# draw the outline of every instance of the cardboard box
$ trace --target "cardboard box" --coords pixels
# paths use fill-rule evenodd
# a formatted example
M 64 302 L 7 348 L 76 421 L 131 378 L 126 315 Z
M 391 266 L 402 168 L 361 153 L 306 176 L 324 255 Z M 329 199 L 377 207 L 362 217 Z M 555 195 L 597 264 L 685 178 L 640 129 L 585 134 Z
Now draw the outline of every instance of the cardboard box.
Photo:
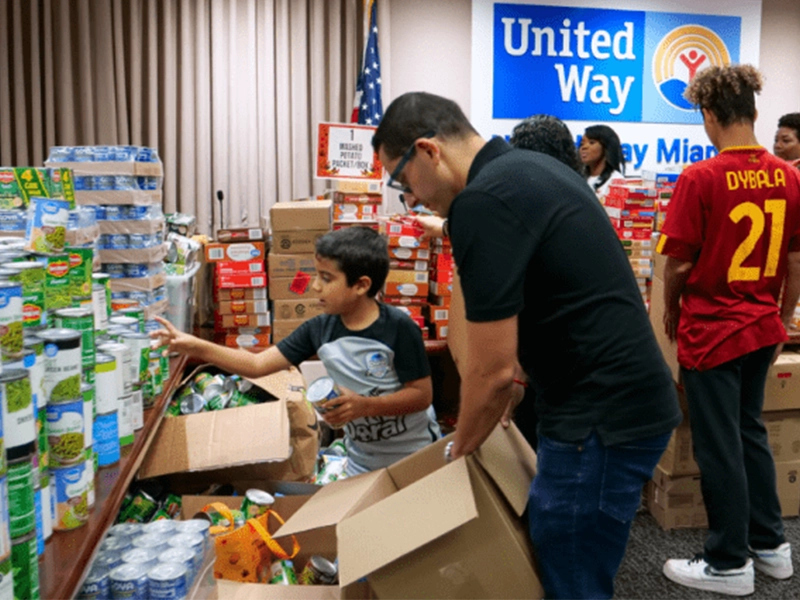
M 767 374 L 763 412 L 800 409 L 800 354 L 784 351 L 770 368 Z
M 390 269 L 387 275 L 386 282 L 391 283 L 428 284 L 429 276 L 429 272 L 426 270 L 421 271 L 399 270 L 394 270 Z
M 313 278 L 305 283 L 301 282 L 296 282 L 294 277 L 288 277 L 284 278 L 270 279 L 269 294 L 270 299 L 277 300 L 299 300 L 301 299 L 305 300 L 319 298 L 320 294 L 313 289 L 312 284 Z
M 285 320 L 275 319 L 272 324 L 272 343 L 276 344 L 287 337 L 308 319 L 293 319 Z
M 230 301 L 220 301 L 216 312 L 221 315 L 248 314 L 269 314 L 267 300 L 232 300 Z
M 407 260 L 429 260 L 431 255 L 430 250 L 426 248 L 410 248 L 397 246 L 395 247 L 389 247 L 389 251 L 390 259 Z
M 429 320 L 433 322 L 445 322 L 449 321 L 449 309 L 429 305 L 426 311 Z
M 775 462 L 776 469 L 777 489 L 782 511 L 782 517 L 791 517 L 800 515 L 800 461 L 792 461 L 790 462 Z
M 292 254 L 313 254 L 315 251 L 315 244 L 318 239 L 330 231 L 330 229 L 317 230 L 287 231 L 273 232 L 272 237 L 272 250 L 275 253 Z
M 430 293 L 439 296 L 443 296 L 452 295 L 453 284 L 452 280 L 448 283 L 440 283 L 433 280 L 430 284 Z
M 275 320 L 289 320 L 293 319 L 300 320 L 305 320 L 324 313 L 323 307 L 321 303 L 315 300 L 278 299 L 273 301 L 273 314 Z
M 430 245 L 428 239 L 423 240 L 418 237 L 416 237 L 409 235 L 388 235 L 387 239 L 387 243 L 390 249 L 392 248 L 419 249 L 429 249 Z M 390 256 L 392 255 L 390 250 Z
M 261 349 L 269 347 L 271 344 L 270 327 L 261 328 L 262 331 L 266 331 L 266 333 L 252 334 L 238 333 L 240 334 L 221 334 L 219 337 L 215 336 L 215 342 L 224 346 L 233 348 L 252 349 Z
M 324 230 L 330 230 L 332 222 L 332 202 L 328 200 L 303 200 L 288 202 L 277 202 L 270 208 L 270 219 L 273 236 L 277 232 Z
M 238 288 L 224 289 L 214 288 L 214 300 L 218 302 L 220 301 L 241 300 L 260 300 L 267 299 L 267 290 L 265 286 L 260 288 Z
M 266 256 L 266 247 L 265 242 L 254 242 L 222 243 L 209 243 L 205 245 L 205 257 L 207 262 L 242 261 L 252 261 L 259 260 L 264 261 Z
M 234 328 L 249 327 L 251 328 L 270 327 L 270 315 L 268 312 L 260 314 L 227 314 L 223 315 L 218 313 L 214 315 L 214 328 L 218 331 Z
M 378 213 L 377 206 L 373 204 L 335 203 L 334 206 L 333 217 L 335 221 L 343 222 L 374 221 Z
M 430 281 L 435 282 L 442 285 L 452 284 L 453 280 L 453 270 L 448 268 L 444 270 L 431 270 L 430 275 Z
M 423 305 L 412 305 L 406 306 L 402 305 L 398 305 L 396 308 L 410 317 L 415 318 L 413 317 L 423 318 Z
M 423 298 L 427 297 L 429 290 L 429 284 L 425 283 L 424 284 L 404 283 L 387 282 L 384 287 L 384 292 L 385 296 L 398 296 L 419 297 Z
M 317 432 L 309 429 L 310 425 L 316 426 L 316 419 L 299 391 L 303 385 L 302 377 L 295 368 L 264 377 L 250 380 L 264 397 L 272 397 L 276 400 L 259 404 L 163 419 L 138 471 L 139 479 L 185 472 L 223 470 L 214 474 L 220 484 L 241 477 L 241 471 L 237 471 L 237 465 L 247 465 L 247 472 L 266 479 L 287 479 L 302 480 L 310 476 L 313 471 L 317 450 Z M 200 370 L 210 370 L 206 364 L 184 378 L 184 383 Z
M 763 419 L 768 435 L 770 447 L 775 461 L 780 462 L 800 461 L 800 411 L 788 411 L 784 412 L 771 412 L 763 414 Z
M 692 475 L 698 475 L 700 472 L 699 467 L 694 459 L 693 447 L 690 426 L 687 418 L 685 417 L 682 423 L 674 430 L 667 447 L 658 464 L 664 472 L 671 476 Z
M 529 487 L 535 472 L 535 455 L 516 428 L 504 429 L 498 426 L 479 450 L 470 456 L 445 464 L 442 451 L 450 438 L 445 438 L 387 468 L 326 485 L 299 508 L 276 533 L 275 537 L 317 532 L 335 527 L 341 586 L 346 587 L 366 578 L 378 598 L 542 598 L 543 591 L 536 573 L 527 528 L 520 518 L 527 504 Z
M 260 241 L 265 240 L 264 230 L 259 227 L 252 226 L 254 227 L 249 227 L 225 229 L 218 229 L 216 236 L 218 242 L 230 243 L 233 242 L 256 241 Z
M 368 180 L 355 180 L 333 179 L 328 182 L 331 188 L 335 192 L 340 192 L 348 194 L 382 194 L 382 181 Z
M 215 263 L 215 267 L 217 275 L 230 275 L 266 273 L 265 264 L 263 260 L 256 260 L 254 261 L 228 261 Z
M 266 274 L 261 273 L 259 274 L 216 275 L 214 279 L 214 286 L 220 290 L 238 288 L 265 288 L 267 281 Z
M 429 266 L 429 262 L 424 260 L 416 261 L 409 260 L 409 261 L 390 259 L 390 270 L 422 271 L 427 271 Z
M 432 339 L 442 340 L 446 340 L 448 335 L 449 323 L 447 322 L 434 322 L 433 324 L 434 330 Z
M 314 260 L 315 256 L 313 253 L 309 254 L 277 254 L 273 252 L 269 254 L 268 263 L 269 278 L 290 277 L 294 277 L 298 271 L 314 275 L 316 272 Z
M 707 516 L 703 502 L 699 475 L 672 477 L 658 465 L 654 472 L 653 479 L 648 485 L 647 497 L 648 501 L 648 508 L 663 529 L 708 527 Z
M 359 205 L 363 204 L 372 205 L 378 205 L 382 203 L 383 197 L 382 193 L 380 191 L 376 193 L 348 193 L 337 191 L 335 191 L 332 198 L 335 211 L 337 204 L 355 204 Z

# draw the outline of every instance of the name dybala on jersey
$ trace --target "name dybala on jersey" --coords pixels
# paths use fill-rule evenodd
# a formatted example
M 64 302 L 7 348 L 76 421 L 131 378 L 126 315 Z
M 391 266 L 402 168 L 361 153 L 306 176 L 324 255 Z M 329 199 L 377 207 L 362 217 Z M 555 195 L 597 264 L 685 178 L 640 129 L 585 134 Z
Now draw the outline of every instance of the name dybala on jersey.
M 761 348 L 786 341 L 787 337 L 779 315 L 778 299 L 787 273 L 787 252 L 800 251 L 800 174 L 786 162 L 771 155 L 763 147 L 736 147 L 726 149 L 714 158 L 687 167 L 678 179 L 657 248 L 661 254 L 694 264 L 683 291 L 681 313 L 677 333 L 679 362 L 684 368 L 706 370 Z

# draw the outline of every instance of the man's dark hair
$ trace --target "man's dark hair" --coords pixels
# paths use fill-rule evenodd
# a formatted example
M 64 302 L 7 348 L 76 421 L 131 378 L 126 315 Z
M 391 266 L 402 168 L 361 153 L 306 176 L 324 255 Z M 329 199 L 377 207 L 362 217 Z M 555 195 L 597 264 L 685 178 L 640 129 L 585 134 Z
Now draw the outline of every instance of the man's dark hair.
M 579 159 L 574 139 L 567 125 L 556 117 L 544 114 L 536 114 L 525 119 L 515 126 L 509 141 L 512 146 L 544 153 L 557 159 L 582 175 L 583 169 Z
M 778 128 L 786 127 L 785 128 L 793 129 L 796 137 L 800 140 L 800 113 L 789 113 L 784 115 L 779 119 L 778 124 Z
M 317 257 L 336 261 L 339 268 L 345 275 L 348 286 L 352 286 L 363 276 L 369 277 L 371 281 L 371 286 L 367 294 L 370 298 L 374 297 L 383 286 L 389 270 L 389 258 L 386 240 L 377 232 L 370 228 L 359 226 L 352 226 L 328 233 L 317 240 L 316 245 L 316 253 Z
M 605 166 L 597 181 L 594 186 L 597 191 L 610 177 L 615 170 L 625 175 L 625 160 L 622 152 L 620 139 L 617 134 L 611 127 L 604 125 L 595 125 L 585 128 L 584 137 L 598 142 L 602 145 L 604 152 Z
M 755 95 L 761 91 L 763 84 L 763 78 L 759 71 L 751 65 L 731 65 L 727 66 L 711 66 L 699 72 L 692 80 L 684 92 L 685 99 L 699 108 L 708 110 L 714 114 L 722 127 L 727 127 L 735 123 L 754 123 L 756 114 Z
M 385 112 L 371 142 L 376 153 L 382 148 L 384 153 L 391 159 L 399 157 L 419 138 L 432 130 L 437 137 L 445 139 L 450 138 L 462 139 L 470 135 L 478 135 L 460 108 L 454 101 L 435 95 L 423 92 L 409 92 L 395 99 Z

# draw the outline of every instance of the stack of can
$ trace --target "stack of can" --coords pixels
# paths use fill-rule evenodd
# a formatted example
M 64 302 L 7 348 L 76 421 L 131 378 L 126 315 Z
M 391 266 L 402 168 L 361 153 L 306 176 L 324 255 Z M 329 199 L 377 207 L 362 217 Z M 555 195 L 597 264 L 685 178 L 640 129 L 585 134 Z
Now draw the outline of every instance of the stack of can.
M 199 372 L 175 394 L 167 410 L 167 416 L 175 416 L 193 414 L 203 411 L 213 411 L 259 403 L 260 401 L 253 393 L 253 384 L 237 375 L 230 376 L 205 372 Z

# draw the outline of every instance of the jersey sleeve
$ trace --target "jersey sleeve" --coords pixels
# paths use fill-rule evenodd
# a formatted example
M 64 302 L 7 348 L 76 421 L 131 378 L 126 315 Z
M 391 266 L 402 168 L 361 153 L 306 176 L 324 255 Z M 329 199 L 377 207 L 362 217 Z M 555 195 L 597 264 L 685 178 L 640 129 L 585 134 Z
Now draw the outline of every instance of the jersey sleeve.
M 507 205 L 495 198 L 479 192 L 462 192 L 450 210 L 450 231 L 454 255 L 459 272 L 465 304 L 467 320 L 475 322 L 499 321 L 519 314 L 524 307 L 524 284 L 528 261 L 534 247 L 536 236 L 522 226 L 521 222 Z
M 315 355 L 319 344 L 319 334 L 322 325 L 321 314 L 320 316 L 307 320 L 288 336 L 282 340 L 277 345 L 278 349 L 289 362 L 296 366 Z
M 670 201 L 666 219 L 657 246 L 657 252 L 682 261 L 694 262 L 701 247 L 704 239 L 705 222 L 702 200 L 701 186 L 695 172 L 685 172 L 678 179 L 674 193 Z
M 800 219 L 798 219 L 790 229 L 789 233 L 788 252 L 796 252 L 800 251 Z M 795 201 L 800 203 L 800 171 L 795 168 L 786 168 L 787 183 L 789 179 L 793 179 L 793 184 L 790 189 L 792 189 L 795 196 Z
M 399 381 L 403 384 L 429 376 L 431 372 L 430 366 L 419 326 L 405 314 L 399 313 L 397 321 L 397 335 L 394 349 L 395 353 L 394 365 Z

